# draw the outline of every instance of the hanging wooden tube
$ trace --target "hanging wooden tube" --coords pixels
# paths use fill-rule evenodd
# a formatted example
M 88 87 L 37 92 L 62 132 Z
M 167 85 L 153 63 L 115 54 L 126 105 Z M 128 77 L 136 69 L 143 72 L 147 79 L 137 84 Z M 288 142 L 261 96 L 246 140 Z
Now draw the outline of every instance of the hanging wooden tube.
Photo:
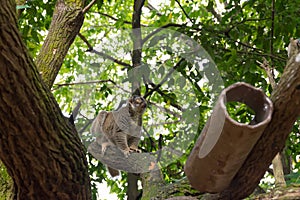
M 236 83 L 227 88 L 222 91 L 210 117 L 202 131 L 185 165 L 185 172 L 192 187 L 202 192 L 217 193 L 225 189 L 229 184 L 242 165 L 248 155 L 268 124 L 270 122 L 273 110 L 273 106 L 271 100 L 259 89 L 257 89 L 250 85 L 245 83 Z M 255 117 L 250 124 L 239 123 L 230 117 L 226 108 L 226 102 L 240 102 L 245 104 L 255 111 Z

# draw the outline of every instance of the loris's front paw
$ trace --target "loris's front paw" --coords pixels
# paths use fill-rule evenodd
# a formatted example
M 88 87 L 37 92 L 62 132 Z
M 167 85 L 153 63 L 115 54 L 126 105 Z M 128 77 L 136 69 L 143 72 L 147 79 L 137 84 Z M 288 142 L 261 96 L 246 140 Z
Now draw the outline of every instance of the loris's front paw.
M 129 148 L 125 150 L 122 150 L 125 157 L 128 158 L 128 157 L 130 153 L 131 152 L 132 152 L 130 148 Z
M 136 147 L 130 147 L 131 152 L 143 153 L 142 152 L 142 151 Z

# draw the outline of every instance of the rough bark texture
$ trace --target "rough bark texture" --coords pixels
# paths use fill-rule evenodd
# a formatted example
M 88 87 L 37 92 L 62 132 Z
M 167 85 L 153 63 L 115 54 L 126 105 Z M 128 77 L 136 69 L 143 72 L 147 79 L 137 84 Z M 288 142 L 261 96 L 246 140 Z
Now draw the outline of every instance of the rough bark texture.
M 269 123 L 262 136 L 254 147 L 243 165 L 231 183 L 231 185 L 223 192 L 219 196 L 220 199 L 241 199 L 246 197 L 252 193 L 272 161 L 276 154 L 284 148 L 286 140 L 295 122 L 299 116 L 300 112 L 300 68 L 299 55 L 295 54 L 289 61 L 277 87 L 273 92 L 270 99 L 273 101 L 274 110 L 271 122 Z
M 14 181 L 16 194 L 15 199 L 91 199 L 89 177 L 84 148 L 73 126 L 68 123 L 63 116 L 55 100 L 50 91 L 43 82 L 24 45 L 18 32 L 14 0 L 2 1 L 0 9 L 0 64 L 1 68 L 0 81 L 0 133 L 1 137 L 0 144 L 0 157 Z
M 138 67 L 140 67 L 142 63 L 142 43 L 141 24 L 141 18 L 142 8 L 144 4 L 145 0 L 134 0 L 134 3 L 132 19 L 132 32 L 133 44 L 132 61 L 133 69 L 132 86 L 132 90 L 133 94 L 140 95 L 140 81 L 136 73 L 137 73 Z
M 69 48 L 73 42 L 79 31 L 82 25 L 84 18 L 82 11 L 83 4 L 84 0 L 76 0 L 70 1 L 58 0 L 55 9 L 50 27 L 49 32 L 39 53 L 36 59 L 36 63 L 44 81 L 49 88 L 51 88 L 64 60 Z

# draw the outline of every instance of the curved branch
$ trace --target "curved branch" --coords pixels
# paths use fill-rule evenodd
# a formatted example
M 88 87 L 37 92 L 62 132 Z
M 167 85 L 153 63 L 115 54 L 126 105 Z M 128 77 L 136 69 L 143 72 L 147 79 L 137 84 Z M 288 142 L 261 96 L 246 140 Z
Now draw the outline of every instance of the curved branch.
M 84 36 L 80 33 L 78 33 L 78 36 L 85 42 L 88 47 L 88 52 L 94 53 L 104 58 L 112 61 L 116 63 L 125 67 L 126 68 L 130 68 L 131 66 L 131 65 L 115 58 L 109 55 L 102 52 L 100 52 L 94 49 L 93 47 L 86 38 L 85 36 Z

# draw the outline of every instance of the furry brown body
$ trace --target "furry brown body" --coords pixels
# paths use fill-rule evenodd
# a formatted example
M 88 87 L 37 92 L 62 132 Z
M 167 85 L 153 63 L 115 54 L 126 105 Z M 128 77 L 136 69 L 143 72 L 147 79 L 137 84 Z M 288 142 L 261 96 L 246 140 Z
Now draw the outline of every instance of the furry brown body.
M 132 152 L 141 152 L 138 148 L 139 141 L 140 141 L 142 125 L 142 116 L 145 110 L 147 105 L 145 99 L 139 96 L 133 96 L 128 100 L 126 105 L 115 111 L 107 112 L 109 111 L 101 111 L 98 115 L 94 121 L 92 125 L 91 132 L 96 135 L 96 139 L 97 143 L 101 145 L 102 150 L 102 154 L 104 155 L 107 147 L 113 145 L 114 145 L 123 152 L 126 158 Z M 112 169 L 108 168 L 112 176 L 115 176 L 119 174 L 117 170 Z

